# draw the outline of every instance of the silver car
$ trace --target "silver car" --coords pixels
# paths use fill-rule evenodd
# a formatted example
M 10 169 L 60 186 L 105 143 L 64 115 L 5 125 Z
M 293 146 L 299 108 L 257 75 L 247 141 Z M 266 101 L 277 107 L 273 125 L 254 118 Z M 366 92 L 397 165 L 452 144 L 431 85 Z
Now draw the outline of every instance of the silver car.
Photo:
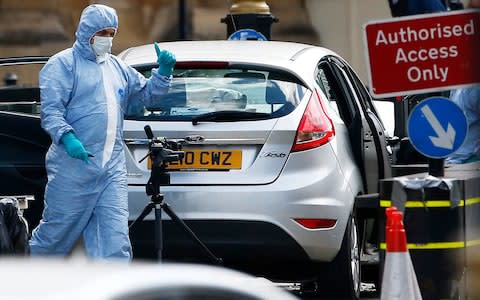
M 390 165 L 385 143 L 385 130 L 366 89 L 350 66 L 340 57 L 328 49 L 299 43 L 264 41 L 183 41 L 158 44 L 176 55 L 177 61 L 170 90 L 156 106 L 133 112 L 127 112 L 124 135 L 128 162 L 130 219 L 136 220 L 150 200 L 145 186 L 151 174 L 152 159 L 143 160 L 149 149 L 143 126 L 150 125 L 155 135 L 181 144 L 184 158 L 167 163 L 159 187 L 166 203 L 188 225 L 204 244 L 228 266 L 277 280 L 301 281 L 311 277 L 320 284 L 339 288 L 335 293 L 358 299 L 360 290 L 360 270 L 359 251 L 361 247 L 363 226 L 357 222 L 354 204 L 356 196 L 376 192 L 379 179 L 389 175 Z M 171 260 L 206 261 L 205 254 L 166 214 L 163 223 L 164 259 Z M 155 257 L 153 212 L 131 229 L 131 236 L 136 258 Z M 119 54 L 122 59 L 148 77 L 157 64 L 153 44 L 128 49 Z

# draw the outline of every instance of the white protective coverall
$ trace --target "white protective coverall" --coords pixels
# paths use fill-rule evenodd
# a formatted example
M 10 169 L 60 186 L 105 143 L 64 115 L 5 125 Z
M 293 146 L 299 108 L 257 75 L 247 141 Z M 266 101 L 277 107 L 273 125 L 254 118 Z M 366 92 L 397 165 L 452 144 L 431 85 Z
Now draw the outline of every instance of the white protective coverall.
M 83 234 L 85 248 L 88 256 L 94 258 L 116 258 L 131 259 L 132 253 L 128 230 L 128 205 L 127 182 L 122 128 L 124 112 L 151 105 L 167 92 L 170 85 L 171 76 L 161 76 L 156 70 L 152 70 L 152 77 L 148 79 L 113 55 L 109 54 L 98 60 L 89 41 L 99 31 L 111 28 L 118 30 L 118 18 L 114 9 L 103 5 L 89 5 L 82 13 L 73 47 L 62 51 L 51 57 L 40 73 L 41 105 L 41 125 L 51 135 L 52 142 L 46 157 L 46 166 L 48 178 L 45 194 L 45 206 L 41 222 L 34 231 L 30 243 L 32 255 L 67 255 L 79 237 Z M 72 130 L 86 149 L 94 155 L 87 162 L 70 157 L 61 141 L 62 134 Z

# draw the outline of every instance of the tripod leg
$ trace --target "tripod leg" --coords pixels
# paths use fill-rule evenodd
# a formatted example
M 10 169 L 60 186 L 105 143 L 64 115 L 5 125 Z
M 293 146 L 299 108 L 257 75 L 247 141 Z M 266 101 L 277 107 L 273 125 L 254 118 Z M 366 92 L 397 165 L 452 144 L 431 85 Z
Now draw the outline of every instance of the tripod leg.
M 162 234 L 163 234 L 161 214 L 161 204 L 156 202 L 155 207 L 155 242 L 157 258 L 157 259 L 160 263 L 162 259 L 163 243 Z
M 136 221 L 140 221 L 144 219 L 144 217 L 148 215 L 154 207 L 154 203 L 152 202 L 150 202 L 144 209 L 137 219 L 136 219 L 130 224 L 129 229 L 130 229 L 138 222 Z
M 162 235 L 163 233 L 161 215 L 161 207 L 162 209 L 161 203 L 163 199 L 163 195 L 160 194 L 152 196 L 151 201 L 144 209 L 137 219 L 129 225 L 129 229 L 133 227 L 137 222 L 143 220 L 151 211 L 153 208 L 155 211 L 155 218 L 154 229 L 155 237 L 154 237 L 156 256 L 157 260 L 160 262 L 162 258 L 163 242 Z
M 167 203 L 163 202 L 161 205 L 165 212 L 169 215 L 171 219 L 182 227 L 187 234 L 189 234 L 192 239 L 199 245 L 206 255 L 210 258 L 212 262 L 216 264 L 221 265 L 223 262 L 221 258 L 217 258 L 206 246 L 195 234 L 185 223 L 185 222 L 178 217 L 169 206 Z

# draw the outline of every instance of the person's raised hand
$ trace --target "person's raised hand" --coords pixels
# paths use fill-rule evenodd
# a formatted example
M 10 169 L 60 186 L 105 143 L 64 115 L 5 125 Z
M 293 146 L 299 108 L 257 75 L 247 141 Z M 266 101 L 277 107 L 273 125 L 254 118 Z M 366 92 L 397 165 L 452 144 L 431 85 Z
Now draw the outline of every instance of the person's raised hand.
M 173 71 L 176 61 L 175 55 L 167 50 L 161 50 L 156 42 L 155 41 L 154 45 L 157 56 L 157 61 L 159 65 L 158 73 L 163 76 L 167 76 L 168 77 L 172 75 Z

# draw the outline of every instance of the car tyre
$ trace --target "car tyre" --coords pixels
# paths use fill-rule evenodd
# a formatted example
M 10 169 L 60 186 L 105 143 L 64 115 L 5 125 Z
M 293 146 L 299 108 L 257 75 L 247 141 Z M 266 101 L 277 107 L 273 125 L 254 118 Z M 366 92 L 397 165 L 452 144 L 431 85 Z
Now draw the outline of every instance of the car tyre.
M 352 215 L 349 219 L 345 232 L 340 250 L 335 258 L 327 267 L 327 272 L 323 273 L 319 280 L 318 285 L 320 288 L 319 293 L 323 294 L 326 292 L 336 297 L 334 299 L 360 299 L 361 276 L 360 259 L 359 233 L 355 217 Z

